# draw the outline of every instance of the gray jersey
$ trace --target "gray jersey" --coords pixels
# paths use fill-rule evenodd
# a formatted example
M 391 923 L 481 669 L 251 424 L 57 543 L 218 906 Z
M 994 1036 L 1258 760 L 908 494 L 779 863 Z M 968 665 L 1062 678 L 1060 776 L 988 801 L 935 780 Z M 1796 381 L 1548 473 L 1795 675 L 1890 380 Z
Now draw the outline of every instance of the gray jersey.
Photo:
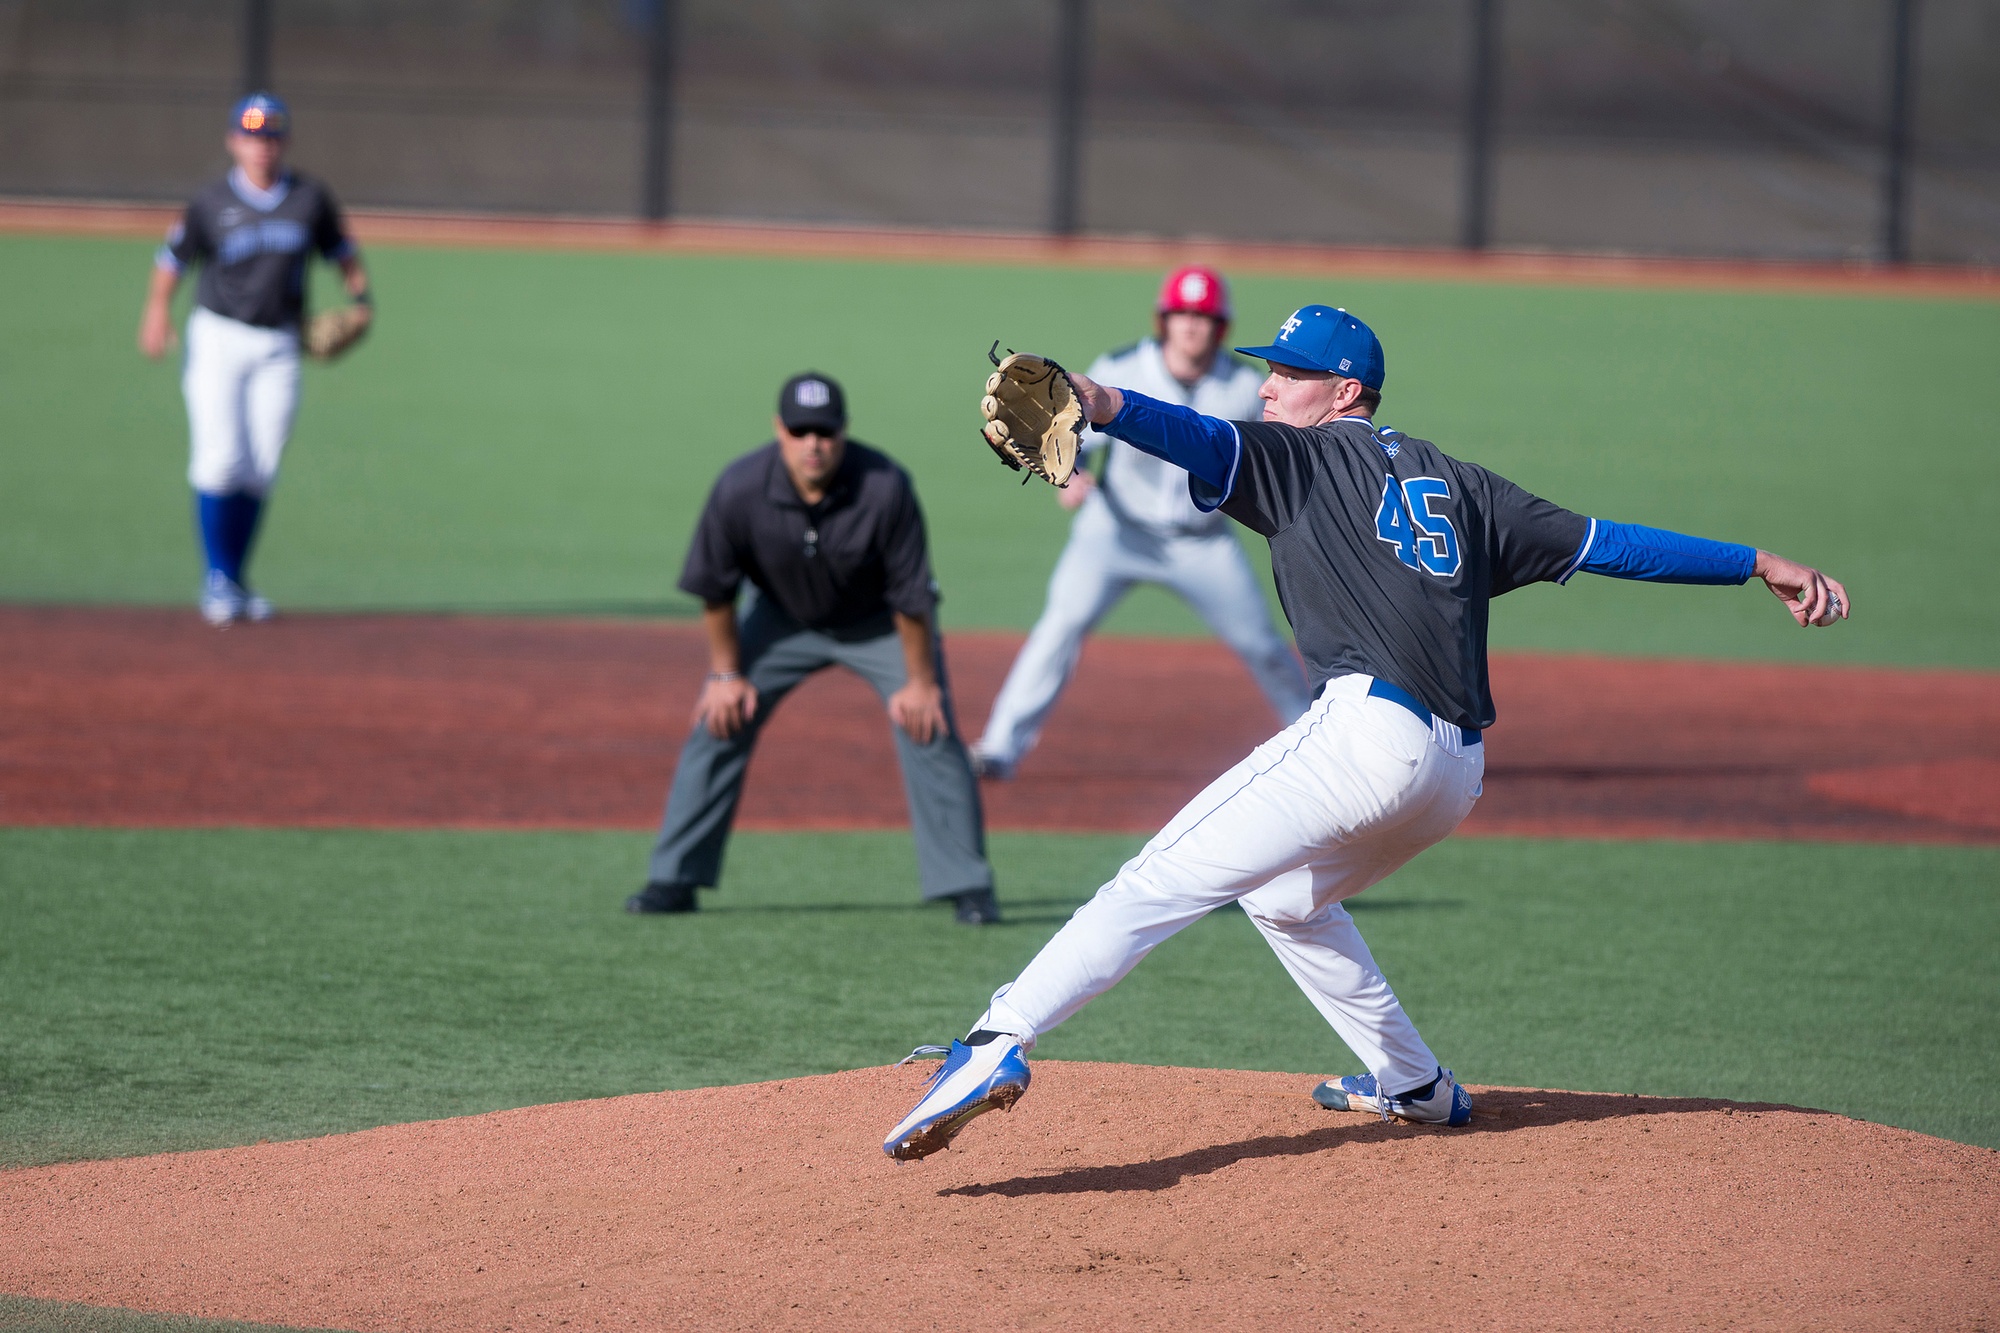
M 1198 509 L 1190 500 L 1185 470 L 1095 430 L 1086 428 L 1081 446 L 1088 452 L 1105 448 L 1100 491 L 1117 519 L 1164 536 L 1208 534 L 1223 528 L 1222 516 Z M 1208 372 L 1191 387 L 1182 384 L 1168 372 L 1158 340 L 1149 338 L 1099 357 L 1085 373 L 1096 382 L 1130 387 L 1149 396 L 1225 420 L 1255 419 L 1262 415 L 1258 389 L 1264 377 L 1257 369 L 1223 352 Z
M 1485 660 L 1489 599 L 1530 583 L 1562 578 L 1580 558 L 1590 520 L 1539 498 L 1484 468 L 1450 457 L 1431 443 L 1352 417 L 1308 429 L 1267 422 L 1238 423 L 1241 453 L 1226 494 L 1195 477 L 1189 486 L 1193 500 L 1230 516 L 1269 539 L 1276 585 L 1315 690 L 1330 678 L 1358 673 L 1379 677 L 1411 692 L 1439 716 L 1460 726 L 1485 728 L 1495 719 Z

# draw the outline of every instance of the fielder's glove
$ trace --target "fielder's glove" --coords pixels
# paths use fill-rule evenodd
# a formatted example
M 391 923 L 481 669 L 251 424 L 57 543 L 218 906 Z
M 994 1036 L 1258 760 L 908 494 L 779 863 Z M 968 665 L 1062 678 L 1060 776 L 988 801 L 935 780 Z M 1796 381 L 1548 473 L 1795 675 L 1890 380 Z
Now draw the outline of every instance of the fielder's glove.
M 372 323 L 372 307 L 357 303 L 343 306 L 317 314 L 308 321 L 302 335 L 302 344 L 308 355 L 321 360 L 333 360 L 362 338 Z
M 997 356 L 997 340 L 988 357 L 997 368 L 987 379 L 980 409 L 986 421 L 981 433 L 994 452 L 1010 469 L 1027 471 L 1059 487 L 1066 487 L 1077 466 L 1083 422 L 1083 408 L 1065 371 L 1055 362 L 1035 355 L 1011 353 L 1003 360 Z

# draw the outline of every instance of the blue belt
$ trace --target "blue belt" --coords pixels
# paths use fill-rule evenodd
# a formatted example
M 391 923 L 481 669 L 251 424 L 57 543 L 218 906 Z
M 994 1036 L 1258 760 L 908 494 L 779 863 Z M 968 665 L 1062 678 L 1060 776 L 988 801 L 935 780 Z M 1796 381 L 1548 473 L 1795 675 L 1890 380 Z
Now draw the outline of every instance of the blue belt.
M 1372 681 L 1367 692 L 1369 696 L 1393 702 L 1407 709 L 1428 727 L 1432 727 L 1434 715 L 1423 703 L 1410 693 L 1387 681 L 1377 678 Z M 1470 746 L 1483 743 L 1480 729 L 1460 727 L 1463 745 Z

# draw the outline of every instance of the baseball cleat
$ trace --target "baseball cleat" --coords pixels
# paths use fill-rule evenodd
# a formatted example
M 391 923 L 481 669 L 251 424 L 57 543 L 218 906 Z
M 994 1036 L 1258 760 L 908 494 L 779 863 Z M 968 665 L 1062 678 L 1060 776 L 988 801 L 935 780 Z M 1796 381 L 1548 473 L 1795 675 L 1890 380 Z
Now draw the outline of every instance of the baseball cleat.
M 954 1041 L 949 1048 L 919 1047 L 906 1061 L 927 1053 L 944 1053 L 946 1057 L 914 1109 L 884 1140 L 884 1152 L 898 1161 L 918 1160 L 946 1147 L 968 1122 L 991 1109 L 1009 1110 L 1027 1090 L 1031 1075 L 1018 1036 L 978 1031 L 966 1042 Z
M 1454 1127 L 1466 1125 L 1471 1118 L 1472 1100 L 1469 1091 L 1456 1083 L 1452 1071 L 1441 1069 L 1432 1083 L 1404 1094 L 1383 1097 L 1372 1074 L 1346 1076 L 1321 1083 L 1312 1093 L 1313 1100 L 1328 1110 L 1376 1111 L 1385 1120 L 1392 1116 L 1417 1123 L 1438 1124 Z
M 664 914 L 694 912 L 699 906 L 695 886 L 688 885 L 648 882 L 643 889 L 627 898 L 624 909 L 630 914 Z
M 1002 918 L 994 892 L 990 889 L 978 889 L 964 892 L 953 896 L 956 923 L 977 926 L 997 924 Z
M 207 624 L 218 629 L 227 627 L 246 613 L 246 595 L 241 586 L 220 571 L 211 570 L 207 575 L 198 604 L 201 616 Z
M 987 752 L 976 746 L 967 751 L 974 777 L 997 781 L 1009 781 L 1015 776 L 1015 761 Z
M 244 618 L 253 623 L 262 623 L 271 620 L 275 613 L 275 608 L 268 598 L 246 588 L 244 592 L 243 613 Z

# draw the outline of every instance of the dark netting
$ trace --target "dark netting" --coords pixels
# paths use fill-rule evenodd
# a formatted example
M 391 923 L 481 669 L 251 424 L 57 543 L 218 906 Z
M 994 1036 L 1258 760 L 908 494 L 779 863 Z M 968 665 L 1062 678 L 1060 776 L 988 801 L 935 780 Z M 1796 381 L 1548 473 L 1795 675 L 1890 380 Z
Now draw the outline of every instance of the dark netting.
M 1474 0 L 1091 0 L 1072 216 L 1083 231 L 1390 245 L 1451 245 L 1479 232 L 1498 247 L 1818 258 L 1870 257 L 1883 252 L 1892 0 L 1489 0 L 1497 14 L 1488 207 L 1469 214 L 1467 181 Z M 674 56 L 664 137 L 649 134 L 649 54 L 658 0 L 271 0 L 270 81 L 297 111 L 297 156 L 355 204 L 633 216 L 662 198 L 677 216 L 1036 230 L 1059 223 L 1055 37 L 1073 0 L 666 0 Z M 219 167 L 222 114 L 243 81 L 245 0 L 0 0 L 0 193 L 175 199 Z M 1912 258 L 2000 263 L 2000 5 L 1991 0 L 1910 0 L 1917 16 L 1906 232 Z M 649 195 L 648 162 L 671 164 Z

